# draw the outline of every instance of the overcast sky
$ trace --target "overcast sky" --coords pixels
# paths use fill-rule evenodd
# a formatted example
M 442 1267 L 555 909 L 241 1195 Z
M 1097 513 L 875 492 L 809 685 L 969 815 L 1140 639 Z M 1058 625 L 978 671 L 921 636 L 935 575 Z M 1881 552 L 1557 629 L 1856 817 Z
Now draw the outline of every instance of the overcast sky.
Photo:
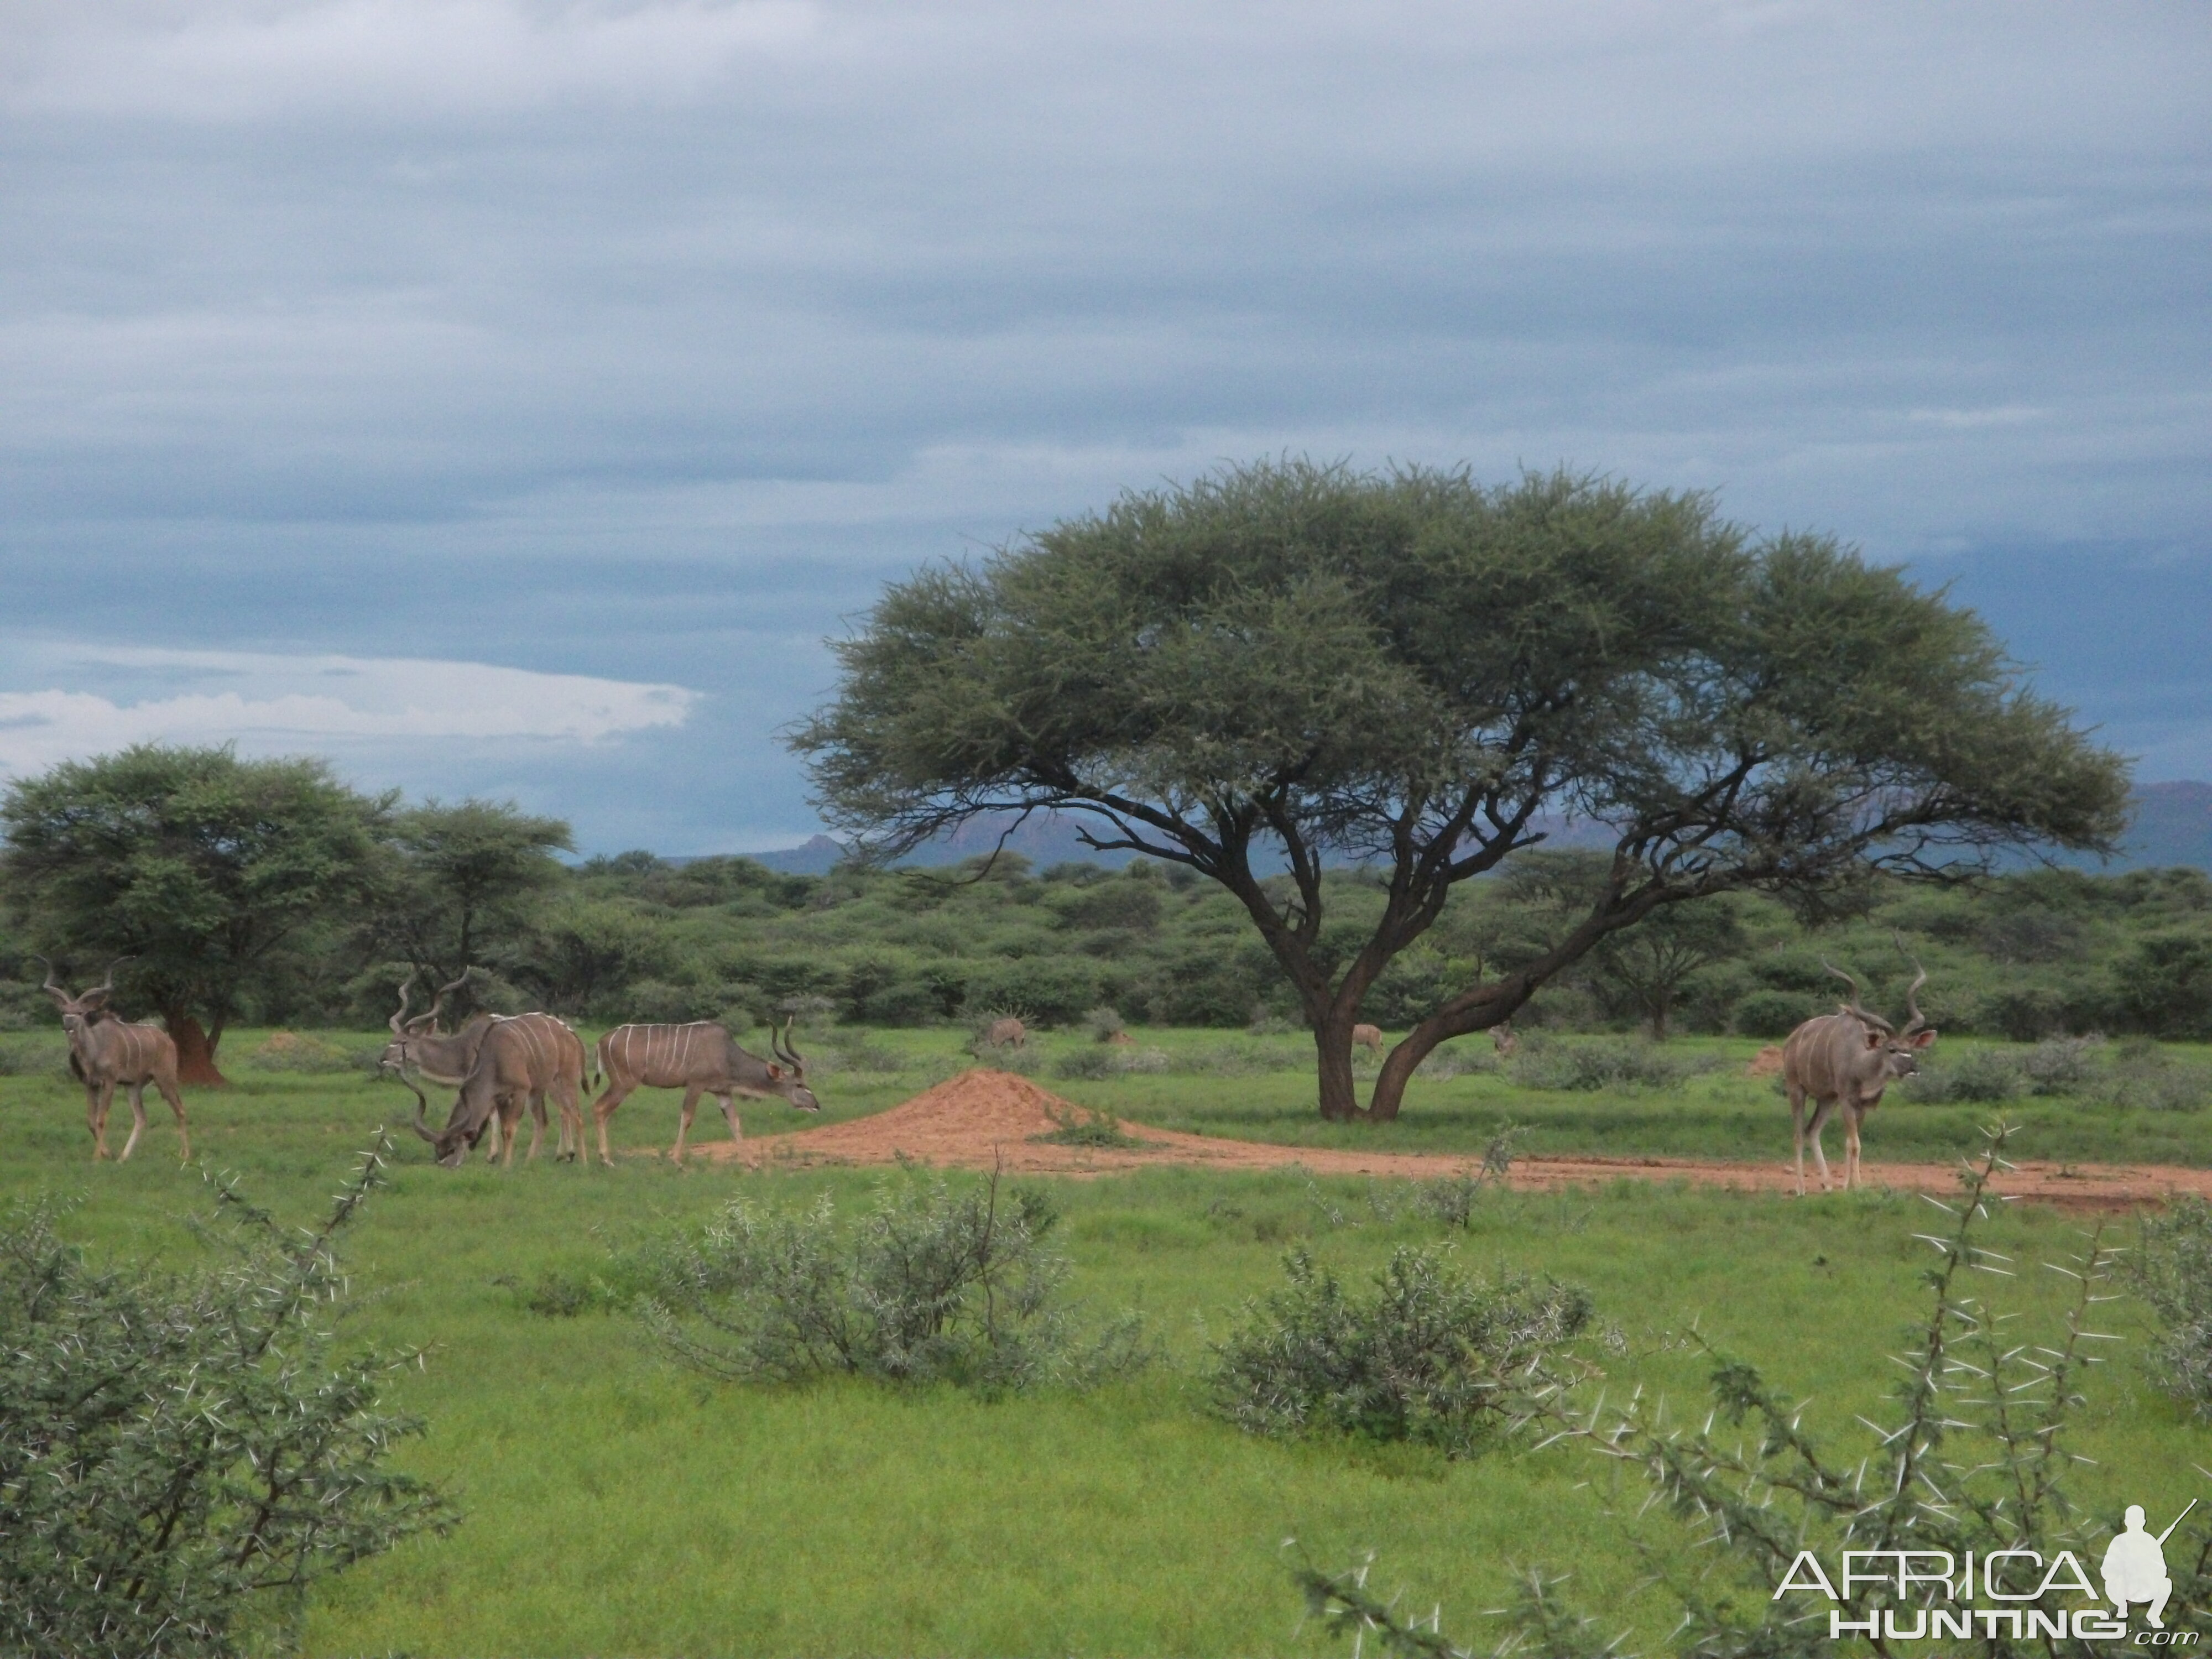
M 1740 521 L 1827 529 L 1982 609 L 2056 693 L 2161 778 L 2212 777 L 2212 5 L 2168 3 L 1614 3 L 945 5 L 629 0 L 6 0 L 0 40 L 0 776 L 151 737 L 331 755 L 361 785 L 508 799 L 571 818 L 585 850 L 732 851 L 790 844 L 817 828 L 777 730 L 829 689 L 825 636 L 921 560 L 963 556 L 1139 487 L 1262 454 L 1595 469 L 1656 486 L 1711 488 Z

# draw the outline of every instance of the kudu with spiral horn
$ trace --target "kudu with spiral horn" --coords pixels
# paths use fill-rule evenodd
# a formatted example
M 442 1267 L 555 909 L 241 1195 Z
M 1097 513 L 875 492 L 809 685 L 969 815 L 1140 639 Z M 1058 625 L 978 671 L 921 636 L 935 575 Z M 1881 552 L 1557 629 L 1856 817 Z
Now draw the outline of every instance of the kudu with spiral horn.
M 1879 1103 L 1891 1081 L 1916 1074 L 1918 1057 L 1938 1036 L 1918 1006 L 1916 995 L 1929 976 L 1916 958 L 1917 976 L 1905 995 L 1910 1019 L 1901 1032 L 1883 1017 L 1862 1006 L 1859 984 L 1854 976 L 1824 962 L 1826 970 L 1850 985 L 1850 999 L 1839 1004 L 1839 1012 L 1807 1020 L 1790 1034 L 1783 1048 L 1783 1080 L 1792 1111 L 1796 1192 L 1804 1193 L 1804 1153 L 1808 1131 L 1804 1106 L 1808 1099 L 1815 1103 L 1808 1130 L 1823 1191 L 1832 1188 L 1820 1138 L 1830 1115 L 1841 1111 L 1845 1125 L 1845 1189 L 1858 1185 L 1862 1121 Z
M 514 1016 L 477 1014 L 453 1035 L 439 1033 L 434 1024 L 446 996 L 468 981 L 472 968 L 436 991 L 428 1012 L 410 1017 L 407 1007 L 413 974 L 399 986 L 400 1006 L 389 1021 L 394 1040 L 385 1048 L 382 1066 L 401 1079 L 419 1100 L 412 1127 L 437 1149 L 437 1161 L 450 1167 L 462 1163 L 468 1148 L 491 1138 L 486 1154 L 511 1164 L 520 1116 L 526 1107 L 532 1115 L 532 1138 L 526 1161 L 535 1160 L 546 1124 L 549 1094 L 562 1114 L 558 1154 L 564 1160 L 581 1157 L 583 1142 L 580 1097 L 585 1054 L 582 1041 L 563 1020 L 539 1012 Z M 427 1100 L 410 1073 L 458 1090 L 445 1129 L 433 1131 L 427 1121 Z
M 57 1002 L 70 1049 L 70 1066 L 86 1090 L 88 1127 L 93 1139 L 94 1162 L 108 1157 L 104 1133 L 117 1087 L 128 1089 L 134 1124 L 117 1161 L 128 1160 L 148 1125 L 143 1091 L 150 1083 L 172 1108 L 180 1135 L 180 1158 L 188 1162 L 191 1155 L 185 1109 L 178 1086 L 178 1054 L 173 1038 L 158 1026 L 125 1022 L 107 1005 L 113 993 L 112 972 L 128 956 L 109 964 L 102 984 L 74 996 L 57 981 L 52 964 L 39 956 L 46 972 L 43 990 Z
M 606 1125 L 613 1112 L 636 1086 L 684 1089 L 673 1161 L 681 1165 L 700 1096 L 713 1095 L 718 1101 L 736 1142 L 743 1139 L 733 1097 L 779 1098 L 800 1111 L 819 1111 L 819 1103 L 805 1081 L 805 1061 L 789 1039 L 791 1020 L 779 1031 L 770 1029 L 775 1062 L 763 1060 L 740 1048 L 722 1025 L 705 1022 L 681 1024 L 625 1024 L 608 1032 L 598 1043 L 598 1060 L 607 1086 L 593 1108 L 602 1163 L 612 1165 Z

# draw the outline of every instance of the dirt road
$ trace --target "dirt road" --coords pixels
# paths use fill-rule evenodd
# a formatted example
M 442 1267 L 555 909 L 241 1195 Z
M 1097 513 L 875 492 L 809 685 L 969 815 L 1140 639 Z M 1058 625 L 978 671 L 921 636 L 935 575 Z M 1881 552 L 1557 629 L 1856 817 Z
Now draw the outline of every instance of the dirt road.
M 978 1068 L 963 1073 L 885 1112 L 819 1129 L 694 1148 L 694 1156 L 782 1166 L 886 1164 L 902 1158 L 935 1167 L 988 1170 L 997 1162 L 1010 1172 L 1097 1176 L 1156 1165 L 1182 1165 L 1232 1170 L 1300 1166 L 1314 1173 L 1423 1179 L 1479 1170 L 1480 1158 L 1289 1146 L 1122 1125 L 1139 1146 L 1112 1148 L 1059 1146 L 1036 1139 L 1090 1115 L 1017 1074 Z M 2069 1165 L 2026 1161 L 1996 1182 L 1999 1194 L 2069 1207 L 2116 1211 L 2187 1194 L 2212 1198 L 2212 1170 L 2150 1165 Z M 1739 1163 L 1678 1158 L 1530 1156 L 1513 1162 L 1510 1181 L 1516 1188 L 1540 1190 L 1604 1183 L 1620 1179 L 1686 1182 L 1747 1191 L 1790 1191 L 1795 1180 L 1787 1160 Z M 1948 1195 L 1958 1188 L 1955 1165 L 1867 1163 L 1862 1176 L 1871 1186 Z

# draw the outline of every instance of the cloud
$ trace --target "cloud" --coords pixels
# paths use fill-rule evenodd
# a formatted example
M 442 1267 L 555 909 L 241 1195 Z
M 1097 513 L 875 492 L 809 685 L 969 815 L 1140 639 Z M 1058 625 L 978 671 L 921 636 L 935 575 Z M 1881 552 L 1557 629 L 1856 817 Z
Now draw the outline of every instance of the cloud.
M 10 629 L 167 646 L 477 662 L 698 687 L 686 721 L 607 738 L 347 735 L 372 709 L 315 680 L 152 684 L 143 669 L 0 673 L 27 718 L 118 732 L 164 700 L 238 696 L 263 719 L 330 730 L 358 778 L 526 795 L 593 843 L 696 850 L 808 829 L 804 775 L 774 735 L 835 679 L 818 641 L 920 560 L 972 553 L 1137 489 L 1262 453 L 1470 465 L 1486 479 L 1565 462 L 1655 486 L 1712 489 L 1731 518 L 1824 530 L 1987 599 L 2094 720 L 2147 722 L 2085 665 L 2107 639 L 2133 668 L 2144 628 L 2202 613 L 2201 592 L 2125 615 L 2081 609 L 2118 549 L 2212 556 L 2212 315 L 2201 302 L 2212 246 L 2212 40 L 2199 0 L 2083 8 L 2074 0 L 1131 0 L 1112 6 L 952 0 L 15 0 L 0 7 L 0 578 Z
M 816 30 L 816 8 L 802 0 L 674 0 L 674 3 L 551 3 L 533 0 L 232 0 L 228 3 L 94 4 L 65 0 L 58 4 L 27 5 L 0 38 L 13 47 L 14 70 L 6 78 L 9 101 L 28 112 L 230 121 L 306 112 L 388 112 L 392 107 L 485 112 L 580 95 L 651 100 L 689 98 L 722 76 L 733 58 L 800 45 Z
M 38 648 L 38 665 L 76 678 L 137 679 L 149 692 L 135 698 L 56 688 L 0 692 L 0 774 L 21 775 L 146 741 L 191 744 L 235 742 L 250 752 L 391 750 L 418 745 L 428 750 L 501 738 L 555 745 L 594 745 L 640 732 L 684 725 L 700 694 L 673 684 L 633 683 L 460 661 L 69 646 Z

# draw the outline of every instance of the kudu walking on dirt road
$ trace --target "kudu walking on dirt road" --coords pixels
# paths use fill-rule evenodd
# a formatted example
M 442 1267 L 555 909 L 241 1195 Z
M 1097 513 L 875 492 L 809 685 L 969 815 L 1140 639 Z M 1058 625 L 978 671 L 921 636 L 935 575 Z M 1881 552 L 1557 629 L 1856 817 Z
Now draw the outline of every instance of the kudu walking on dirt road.
M 607 1087 L 592 1107 L 602 1163 L 612 1166 L 606 1124 L 614 1111 L 637 1086 L 684 1089 L 679 1130 L 672 1158 L 680 1166 L 700 1096 L 715 1096 L 737 1142 L 743 1139 L 733 1097 L 780 1098 L 798 1110 L 819 1111 L 819 1103 L 805 1081 L 804 1060 L 789 1041 L 790 1020 L 779 1033 L 771 1029 L 771 1044 L 777 1061 L 765 1061 L 743 1049 L 720 1024 L 705 1022 L 680 1024 L 625 1024 L 606 1033 L 598 1043 L 599 1065 Z
M 532 1114 L 532 1136 L 526 1162 L 535 1160 L 547 1121 L 546 1099 L 550 1094 L 562 1113 L 557 1157 L 564 1160 L 582 1156 L 581 1094 L 586 1050 L 574 1031 L 558 1018 L 538 1012 L 515 1016 L 477 1015 L 450 1036 L 435 1030 L 435 1018 L 445 995 L 469 978 L 467 972 L 437 992 L 428 1013 L 407 1018 L 407 998 L 413 975 L 400 986 L 401 1007 L 390 1021 L 395 1041 L 387 1045 L 381 1062 L 417 1096 L 414 1128 L 436 1147 L 436 1162 L 458 1168 L 468 1149 L 490 1136 L 489 1153 L 510 1166 L 523 1109 Z M 427 1100 L 411 1079 L 410 1072 L 459 1091 L 444 1130 L 433 1133 L 426 1121 Z
M 70 1049 L 70 1070 L 84 1084 L 94 1162 L 108 1157 L 104 1134 L 116 1088 L 127 1087 L 133 1113 L 133 1127 L 117 1161 L 127 1161 L 148 1124 L 142 1091 L 150 1082 L 172 1108 L 180 1135 L 180 1158 L 188 1162 L 191 1156 L 185 1109 L 178 1088 L 178 1054 L 173 1038 L 157 1026 L 125 1022 L 106 1005 L 113 992 L 112 973 L 125 957 L 109 965 L 103 984 L 73 998 L 56 980 L 52 963 L 39 957 L 47 973 L 42 988 L 57 1002 Z
M 1902 1032 L 1860 1005 L 1858 983 L 1852 975 L 1824 963 L 1826 970 L 1850 984 L 1852 995 L 1838 1013 L 1808 1019 L 1793 1030 L 1784 1044 L 1782 1073 L 1792 1111 L 1796 1193 L 1804 1193 L 1804 1152 L 1808 1132 L 1804 1109 L 1808 1097 L 1816 1102 L 1809 1131 L 1823 1191 L 1831 1188 L 1820 1136 L 1831 1113 L 1841 1109 L 1845 1124 L 1845 1190 L 1858 1185 L 1862 1121 L 1878 1104 L 1890 1082 L 1917 1073 L 1917 1055 L 1938 1036 L 1917 1006 L 1916 994 L 1929 976 L 1916 959 L 1917 975 L 1905 995 L 1911 1020 Z

